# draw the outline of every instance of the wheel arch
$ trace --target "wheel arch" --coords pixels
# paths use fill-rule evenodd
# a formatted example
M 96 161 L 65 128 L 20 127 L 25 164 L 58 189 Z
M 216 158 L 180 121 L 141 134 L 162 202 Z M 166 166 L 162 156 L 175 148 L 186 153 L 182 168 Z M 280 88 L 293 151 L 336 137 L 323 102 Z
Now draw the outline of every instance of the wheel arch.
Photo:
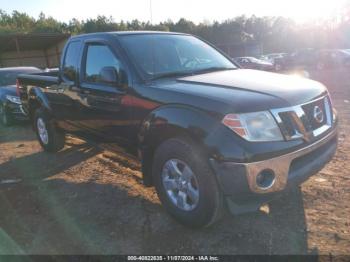
M 31 89 L 30 89 L 29 93 L 28 106 L 28 114 L 30 119 L 33 120 L 34 115 L 35 111 L 39 108 L 42 108 L 48 112 L 51 113 L 52 111 L 50 104 L 47 97 L 46 96 L 40 88 L 36 87 L 35 87 Z
M 212 124 L 217 120 L 209 114 L 203 111 L 190 107 L 179 105 L 168 105 L 157 109 L 149 114 L 142 123 L 140 131 L 138 135 L 139 143 L 139 152 L 142 162 L 142 169 L 144 184 L 148 186 L 153 186 L 152 175 L 152 167 L 154 154 L 159 145 L 170 138 L 179 137 L 186 140 L 189 140 L 194 143 L 202 149 L 204 154 L 209 154 L 210 150 L 209 146 L 206 143 L 206 138 L 211 132 L 215 124 Z

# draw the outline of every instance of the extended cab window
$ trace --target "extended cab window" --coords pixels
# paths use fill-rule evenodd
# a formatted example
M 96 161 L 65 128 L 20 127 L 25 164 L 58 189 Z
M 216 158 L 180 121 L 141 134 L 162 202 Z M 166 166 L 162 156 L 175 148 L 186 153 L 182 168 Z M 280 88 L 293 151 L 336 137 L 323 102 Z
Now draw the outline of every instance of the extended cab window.
M 63 75 L 67 80 L 74 81 L 76 78 L 77 72 L 77 68 L 80 50 L 80 43 L 79 41 L 75 41 L 70 43 L 69 44 L 66 51 L 65 58 L 63 64 Z
M 120 74 L 121 66 L 120 61 L 115 56 L 108 46 L 100 44 L 91 44 L 87 46 L 86 58 L 85 73 L 84 78 L 86 82 L 95 83 L 105 83 L 100 76 L 103 68 L 108 68 L 113 67 L 116 71 L 117 74 Z

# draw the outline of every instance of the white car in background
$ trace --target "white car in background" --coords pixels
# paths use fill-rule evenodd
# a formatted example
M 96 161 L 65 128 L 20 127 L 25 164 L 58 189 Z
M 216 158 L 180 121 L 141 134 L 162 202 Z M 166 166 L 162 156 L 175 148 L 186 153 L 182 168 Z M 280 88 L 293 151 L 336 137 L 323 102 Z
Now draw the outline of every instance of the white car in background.
M 286 55 L 288 54 L 286 53 L 273 53 L 271 54 L 262 55 L 260 58 L 260 59 L 267 61 L 274 64 L 274 60 L 277 58 L 281 58 L 285 56 Z

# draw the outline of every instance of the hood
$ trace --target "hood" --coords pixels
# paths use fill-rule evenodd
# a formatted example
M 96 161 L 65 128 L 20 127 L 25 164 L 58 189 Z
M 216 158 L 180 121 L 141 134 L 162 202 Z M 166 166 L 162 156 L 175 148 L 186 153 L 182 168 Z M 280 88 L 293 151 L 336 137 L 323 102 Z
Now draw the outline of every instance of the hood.
M 1 97 L 3 95 L 8 95 L 17 96 L 16 89 L 16 85 L 10 85 L 8 86 L 0 86 L 0 93 Z
M 260 71 L 257 70 L 242 69 L 238 70 L 234 70 L 217 72 L 192 76 L 182 78 L 177 81 L 184 83 L 206 85 L 212 86 L 213 87 L 212 91 L 222 88 L 232 90 L 238 90 L 252 92 L 277 98 L 285 101 L 285 106 L 298 105 L 315 99 L 327 93 L 325 86 L 318 82 L 300 77 Z
M 237 70 L 233 70 L 209 73 L 169 80 L 158 80 L 153 87 L 158 90 L 154 92 L 149 89 L 148 95 L 150 99 L 161 104 L 180 104 L 187 105 L 220 114 L 235 113 L 253 112 L 286 107 L 301 104 L 312 100 L 327 93 L 326 88 L 318 82 L 294 76 L 289 76 L 254 70 L 241 69 Z

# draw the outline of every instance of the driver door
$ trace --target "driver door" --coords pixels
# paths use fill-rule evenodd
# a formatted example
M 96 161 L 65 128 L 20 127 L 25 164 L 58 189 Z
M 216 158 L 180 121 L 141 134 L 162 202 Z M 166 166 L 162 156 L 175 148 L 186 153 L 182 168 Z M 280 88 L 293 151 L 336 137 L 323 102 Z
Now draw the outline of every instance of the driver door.
M 132 141 L 128 131 L 130 127 L 131 109 L 121 103 L 127 94 L 127 84 L 128 80 L 122 63 L 116 53 L 107 43 L 96 41 L 85 43 L 80 80 L 80 86 L 77 95 L 79 103 L 81 124 L 97 139 L 102 142 L 115 143 L 124 148 L 131 148 L 130 144 Z M 115 69 L 116 75 L 120 83 L 105 81 L 105 69 Z

